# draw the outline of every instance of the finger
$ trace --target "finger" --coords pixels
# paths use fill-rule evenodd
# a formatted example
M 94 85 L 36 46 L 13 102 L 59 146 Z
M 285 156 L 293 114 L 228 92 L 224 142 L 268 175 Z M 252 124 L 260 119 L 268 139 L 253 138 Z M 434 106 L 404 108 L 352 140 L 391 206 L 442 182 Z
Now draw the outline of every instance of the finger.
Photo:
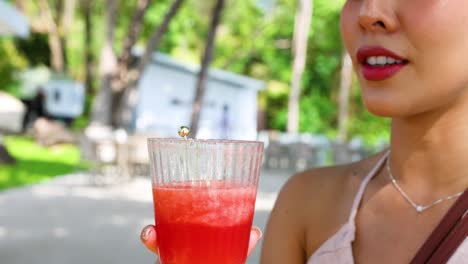
M 149 225 L 144 228 L 143 229 L 140 236 L 141 240 L 146 247 L 151 251 L 154 253 L 158 254 L 158 247 L 157 243 L 155 226 L 151 225 Z
M 253 226 L 255 227 L 252 227 L 250 235 L 249 243 L 247 256 L 249 256 L 252 252 L 260 239 L 261 239 L 262 235 L 262 231 L 257 227 Z

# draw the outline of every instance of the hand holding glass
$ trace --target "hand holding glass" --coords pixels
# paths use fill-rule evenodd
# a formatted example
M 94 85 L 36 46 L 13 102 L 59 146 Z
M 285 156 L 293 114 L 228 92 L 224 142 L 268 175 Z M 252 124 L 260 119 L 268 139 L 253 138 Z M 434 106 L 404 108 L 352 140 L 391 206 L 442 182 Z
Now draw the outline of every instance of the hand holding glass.
M 199 140 L 165 139 L 149 139 L 149 150 L 152 176 L 155 217 L 159 256 L 162 264 L 195 264 L 199 263 L 208 264 L 214 263 L 237 264 L 243 264 L 246 260 L 254 211 L 257 188 L 263 149 L 263 143 L 255 141 Z

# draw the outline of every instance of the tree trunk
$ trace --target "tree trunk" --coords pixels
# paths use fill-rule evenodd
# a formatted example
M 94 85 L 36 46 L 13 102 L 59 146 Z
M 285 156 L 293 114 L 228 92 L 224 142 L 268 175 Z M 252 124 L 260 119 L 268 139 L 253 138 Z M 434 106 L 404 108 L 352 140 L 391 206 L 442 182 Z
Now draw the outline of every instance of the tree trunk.
M 60 38 L 60 33 L 58 29 L 57 24 L 54 20 L 53 15 L 47 0 L 39 0 L 39 6 L 46 23 L 49 35 L 49 44 L 51 55 L 51 65 L 53 70 L 58 73 L 62 73 L 64 70 L 64 61 L 63 50 Z
M 340 142 L 344 142 L 347 138 L 347 127 L 349 112 L 349 97 L 350 91 L 352 84 L 352 80 L 353 70 L 351 58 L 346 51 L 342 58 L 341 78 L 339 96 L 339 106 L 338 127 L 338 131 L 337 140 Z
M 144 53 L 139 62 L 136 73 L 133 76 L 132 82 L 137 81 L 140 77 L 145 68 L 150 61 L 153 54 L 159 47 L 162 38 L 168 28 L 169 24 L 172 19 L 177 13 L 182 4 L 186 0 L 175 0 L 166 14 L 160 26 L 154 31 L 149 40 Z
M 24 0 L 15 0 L 15 5 L 17 9 L 24 13 L 25 13 L 26 9 L 25 11 L 25 7 Z
M 112 88 L 111 115 L 112 125 L 118 127 L 123 127 L 121 113 L 121 104 L 124 94 L 124 90 L 129 84 L 129 70 L 132 56 L 131 51 L 136 42 L 142 27 L 144 15 L 148 8 L 151 1 L 149 0 L 139 0 L 130 24 L 127 35 L 124 40 L 122 52 L 118 59 L 117 72 L 112 82 Z
M 84 0 L 83 3 L 84 16 L 85 28 L 84 49 L 85 57 L 85 87 L 86 91 L 85 93 L 87 97 L 92 96 L 94 92 L 93 85 L 93 74 L 92 67 L 93 69 L 92 40 L 92 4 L 93 0 Z
M 123 79 L 123 89 L 114 94 L 112 105 L 113 105 L 112 118 L 115 125 L 122 127 L 129 127 L 132 117 L 132 110 L 136 104 L 137 100 L 137 91 L 138 83 L 145 68 L 150 61 L 154 52 L 158 49 L 163 36 L 167 30 L 170 22 L 177 13 L 182 4 L 186 0 L 175 0 L 167 12 L 160 26 L 155 29 L 150 38 L 146 46 L 145 51 L 139 61 L 138 65 L 133 69 L 128 71 L 125 76 L 121 76 Z
M 76 0 L 65 0 L 65 3 L 63 9 L 63 14 L 61 24 L 62 32 L 64 36 L 70 29 L 72 25 L 74 18 L 75 11 L 76 5 Z
M 221 18 L 221 14 L 226 0 L 218 0 L 213 10 L 213 15 L 210 28 L 210 31 L 207 38 L 207 42 L 201 64 L 201 70 L 200 70 L 196 86 L 196 91 L 192 109 L 191 122 L 191 132 L 194 137 L 196 137 L 198 131 L 201 111 L 202 108 L 204 95 L 206 87 L 206 82 L 209 66 L 212 59 L 212 55 L 213 51 L 217 28 Z
M 299 102 L 300 98 L 302 77 L 305 66 L 307 55 L 307 48 L 308 36 L 312 18 L 313 10 L 313 0 L 300 0 L 298 9 L 296 13 L 293 42 L 293 50 L 294 54 L 292 74 L 291 89 L 289 98 L 287 131 L 293 133 L 297 133 L 299 128 Z
M 63 58 L 63 71 L 65 72 L 69 71 L 68 70 L 67 44 L 68 34 L 71 28 L 74 18 L 75 11 L 76 5 L 76 0 L 65 0 L 63 7 L 62 16 L 61 18 L 57 18 L 57 21 L 60 21 L 60 30 L 59 30 L 61 46 L 62 50 Z
M 116 23 L 117 0 L 107 0 L 105 38 L 101 53 L 100 64 L 100 70 L 101 86 L 97 96 L 94 101 L 93 107 L 92 120 L 93 123 L 97 123 L 103 125 L 111 125 L 111 114 L 112 80 L 115 76 L 117 64 L 115 53 L 113 49 L 114 34 Z
M 122 71 L 122 74 L 127 74 L 127 70 L 129 66 L 131 58 L 131 50 L 135 44 L 138 36 L 142 28 L 144 15 L 148 8 L 151 1 L 149 0 L 138 0 L 137 7 L 134 13 L 129 27 L 128 32 L 123 44 L 123 49 L 121 54 L 119 58 L 119 72 Z M 119 74 L 120 78 L 124 79 L 122 75 Z

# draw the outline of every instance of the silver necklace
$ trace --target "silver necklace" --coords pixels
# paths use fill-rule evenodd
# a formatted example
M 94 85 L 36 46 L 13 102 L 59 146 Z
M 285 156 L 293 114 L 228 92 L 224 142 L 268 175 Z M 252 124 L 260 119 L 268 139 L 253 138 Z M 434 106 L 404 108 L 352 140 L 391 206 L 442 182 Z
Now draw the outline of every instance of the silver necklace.
M 429 204 L 425 205 L 421 205 L 414 202 L 402 189 L 397 182 L 391 171 L 390 164 L 390 154 L 389 152 L 386 164 L 386 166 L 387 170 L 392 183 L 397 190 L 414 209 L 419 213 L 420 213 L 444 201 L 453 199 L 454 198 L 461 196 L 464 192 L 464 191 L 442 198 L 439 199 Z

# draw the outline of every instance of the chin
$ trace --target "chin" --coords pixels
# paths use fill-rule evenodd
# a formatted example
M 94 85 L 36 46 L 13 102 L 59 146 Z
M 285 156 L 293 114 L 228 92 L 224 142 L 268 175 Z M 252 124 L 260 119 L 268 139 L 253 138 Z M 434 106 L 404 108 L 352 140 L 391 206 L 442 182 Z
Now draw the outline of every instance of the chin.
M 381 117 L 388 118 L 405 116 L 407 114 L 402 111 L 404 108 L 394 103 L 387 101 L 383 100 L 367 99 L 364 98 L 364 104 L 367 110 L 372 114 Z
M 421 107 L 418 107 L 415 105 L 410 106 L 402 104 L 403 103 L 398 104 L 394 102 L 381 100 L 364 100 L 364 104 L 367 110 L 373 115 L 385 118 L 406 118 L 418 116 L 430 112 L 430 109 Z

